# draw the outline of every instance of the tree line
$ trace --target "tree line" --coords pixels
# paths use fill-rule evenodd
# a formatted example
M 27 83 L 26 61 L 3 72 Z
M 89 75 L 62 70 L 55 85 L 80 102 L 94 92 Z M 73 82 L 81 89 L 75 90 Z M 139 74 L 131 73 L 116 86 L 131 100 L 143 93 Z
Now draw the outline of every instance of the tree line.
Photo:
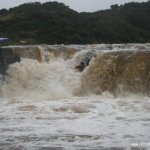
M 25 41 L 29 44 L 45 44 L 59 44 L 63 43 L 65 44 L 69 44 L 104 43 L 143 43 L 150 42 L 150 1 L 146 2 L 140 3 L 135 2 L 127 3 L 123 5 L 112 5 L 110 9 L 93 12 L 84 12 L 80 13 L 75 11 L 71 9 L 63 3 L 53 2 L 39 3 L 41 2 L 27 3 L 13 8 L 7 9 L 0 9 L 0 37 L 5 37 L 10 38 L 11 42 L 18 43 L 21 41 Z

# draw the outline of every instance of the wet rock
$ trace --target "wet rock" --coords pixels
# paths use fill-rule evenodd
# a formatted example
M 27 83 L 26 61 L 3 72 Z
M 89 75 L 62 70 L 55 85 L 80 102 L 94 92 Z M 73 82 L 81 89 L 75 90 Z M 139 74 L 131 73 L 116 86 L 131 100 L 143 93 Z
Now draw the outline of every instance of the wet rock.
M 0 48 L 0 74 L 6 74 L 6 71 L 8 67 L 8 65 L 16 62 L 20 62 L 20 56 L 19 55 L 14 53 L 12 49 L 8 48 Z

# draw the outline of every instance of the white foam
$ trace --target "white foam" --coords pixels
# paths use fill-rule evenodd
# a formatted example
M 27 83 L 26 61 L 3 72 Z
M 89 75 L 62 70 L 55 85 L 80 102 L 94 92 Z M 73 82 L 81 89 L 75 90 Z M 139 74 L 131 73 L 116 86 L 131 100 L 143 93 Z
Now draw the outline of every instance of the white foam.
M 68 67 L 68 63 L 63 60 L 52 61 L 48 63 L 40 63 L 35 60 L 28 59 L 24 59 L 19 63 L 17 63 L 10 66 L 8 72 L 8 78 L 6 84 L 1 87 L 1 94 L 5 97 L 17 97 L 15 96 L 31 97 L 34 99 L 58 99 L 73 96 L 73 94 L 78 87 L 79 86 L 80 78 L 80 74 L 74 70 Z
M 40 63 L 34 60 L 24 59 L 19 63 L 11 65 L 8 71 L 9 76 L 6 84 L 1 87 L 0 106 L 0 149 L 25 149 L 29 150 L 33 149 L 36 150 L 53 147 L 66 150 L 85 149 L 113 149 L 113 147 L 119 148 L 130 149 L 132 141 L 146 141 L 150 139 L 149 130 L 150 132 L 150 106 L 150 98 L 143 95 L 130 95 L 115 97 L 109 93 L 106 92 L 101 95 L 94 95 L 74 96 L 75 91 L 80 87 L 80 77 L 83 74 L 71 69 L 80 58 L 83 53 L 79 51 L 72 60 L 66 61 L 59 59 L 53 60 L 48 63 Z M 106 45 L 97 45 L 97 49 L 100 47 Z
M 38 101 L 33 101 L 26 98 L 19 100 L 17 98 L 6 103 L 1 105 L 0 117 L 1 121 L 0 126 L 0 142 L 9 143 L 11 148 L 11 146 L 22 146 L 27 149 L 43 146 L 44 147 L 64 147 L 64 149 L 71 148 L 71 149 L 82 148 L 82 147 L 91 149 L 103 147 L 116 147 L 129 148 L 131 140 L 147 140 L 150 138 L 149 133 L 149 109 L 145 108 L 150 104 L 150 98 L 146 97 L 134 96 L 121 97 L 115 98 L 109 94 L 105 94 L 100 96 L 75 97 L 68 99 L 63 99 L 55 101 L 48 101 L 44 100 Z M 75 111 L 75 107 L 79 109 L 86 110 L 84 111 Z M 10 147 L 7 145 L 4 147 Z

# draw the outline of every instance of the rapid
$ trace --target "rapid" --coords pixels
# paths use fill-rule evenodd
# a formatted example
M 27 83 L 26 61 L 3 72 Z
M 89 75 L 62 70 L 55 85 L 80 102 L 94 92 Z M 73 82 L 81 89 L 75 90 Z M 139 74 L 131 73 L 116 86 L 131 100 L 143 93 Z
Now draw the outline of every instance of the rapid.
M 150 149 L 150 107 L 149 86 L 147 86 L 149 78 L 149 61 L 150 44 L 100 44 L 98 45 L 71 45 L 67 46 L 63 45 L 48 45 L 36 46 L 41 51 L 38 55 L 38 59 L 33 59 L 34 53 L 31 58 L 24 53 L 27 57 L 22 57 L 21 62 L 10 65 L 7 71 L 7 75 L 5 81 L 1 82 L 0 89 L 0 150 L 126 150 L 135 149 L 139 150 L 143 149 L 146 150 Z M 98 58 L 93 58 L 83 72 L 76 71 L 75 66 L 80 63 L 85 54 L 92 50 L 96 51 Z M 24 46 L 14 47 L 14 49 L 30 49 L 36 48 L 34 46 L 28 47 Z M 112 52 L 117 52 L 117 57 L 112 54 Z M 135 64 L 140 67 L 134 67 L 133 64 Z M 127 61 L 130 63 L 123 63 Z M 125 51 L 125 57 L 123 57 Z M 146 143 L 141 145 L 141 143 Z

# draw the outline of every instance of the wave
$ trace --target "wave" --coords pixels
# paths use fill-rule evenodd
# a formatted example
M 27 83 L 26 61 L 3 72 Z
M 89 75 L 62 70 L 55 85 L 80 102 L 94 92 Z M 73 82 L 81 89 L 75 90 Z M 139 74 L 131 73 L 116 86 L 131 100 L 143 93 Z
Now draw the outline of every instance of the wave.
M 96 58 L 90 65 L 84 73 L 82 77 L 82 89 L 85 91 L 92 91 L 93 93 L 100 94 L 105 91 L 108 91 L 116 95 L 117 94 L 122 92 L 135 93 L 140 93 L 149 94 L 150 88 L 150 51 L 115 51 L 117 52 L 112 52 L 106 53 Z
M 135 44 L 120 45 L 105 45 L 93 45 L 81 46 L 77 45 L 67 46 L 44 46 L 16 47 L 12 47 L 14 53 L 19 54 L 22 58 L 21 62 L 10 65 L 7 74 L 6 82 L 0 87 L 0 95 L 4 97 L 16 97 L 18 96 L 31 97 L 34 99 L 48 99 L 52 100 L 64 98 L 69 97 L 78 96 L 81 94 L 101 94 L 104 92 L 109 92 L 115 95 L 126 93 L 138 93 L 149 94 L 150 88 L 150 52 L 148 49 L 150 45 L 148 44 L 141 44 L 133 45 Z M 74 68 L 82 61 L 89 51 L 94 52 L 93 50 L 95 50 L 97 54 L 97 58 L 92 58 L 89 64 L 83 72 L 80 72 Z

